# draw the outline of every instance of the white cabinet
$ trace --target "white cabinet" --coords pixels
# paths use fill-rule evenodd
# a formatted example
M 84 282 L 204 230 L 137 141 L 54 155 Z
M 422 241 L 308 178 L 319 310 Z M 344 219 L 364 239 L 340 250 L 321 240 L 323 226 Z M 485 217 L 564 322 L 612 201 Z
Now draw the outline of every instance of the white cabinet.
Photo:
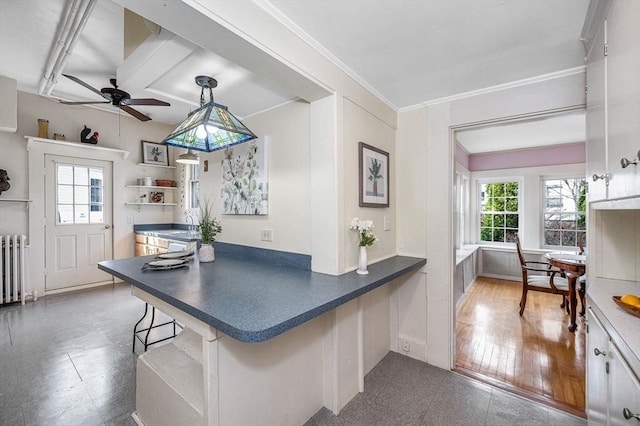
M 610 402 L 609 407 L 609 425 L 613 426 L 632 425 L 637 425 L 640 420 L 640 386 L 637 379 L 623 358 L 618 351 L 615 345 L 611 344 L 609 350 L 609 374 L 610 378 L 609 387 Z
M 624 169 L 620 164 L 622 157 L 631 160 L 637 158 L 640 145 L 640 75 L 640 2 L 633 0 L 615 0 L 611 4 L 606 17 L 606 21 L 602 24 L 591 48 L 587 60 L 587 170 L 590 176 L 597 175 L 605 178 L 590 182 L 589 201 L 607 200 L 612 200 L 640 196 L 640 166 L 632 165 Z
M 587 177 L 607 175 L 606 161 L 606 138 L 605 101 L 606 97 L 605 88 L 605 58 L 604 51 L 605 47 L 606 21 L 600 28 L 587 58 L 587 98 L 586 127 L 587 141 L 586 145 L 587 165 Z M 589 183 L 589 201 L 606 200 L 608 186 L 605 178 L 599 178 Z
M 606 353 L 608 349 L 608 337 L 601 323 L 597 319 L 590 307 L 587 312 L 588 330 L 587 338 L 586 369 L 587 384 L 586 394 L 587 412 L 589 425 L 607 425 L 607 378 Z
M 587 314 L 588 322 L 587 347 L 587 404 L 588 424 L 593 426 L 608 425 L 636 425 L 640 419 L 640 385 L 634 373 L 622 356 L 620 352 L 590 307 Z

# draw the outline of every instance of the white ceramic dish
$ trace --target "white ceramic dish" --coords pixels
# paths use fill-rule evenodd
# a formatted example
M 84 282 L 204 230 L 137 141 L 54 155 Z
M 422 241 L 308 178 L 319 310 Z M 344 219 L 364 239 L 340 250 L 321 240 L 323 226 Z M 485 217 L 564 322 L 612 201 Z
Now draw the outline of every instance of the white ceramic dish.
M 159 254 L 157 257 L 161 259 L 183 259 L 188 258 L 194 255 L 195 253 L 192 249 L 187 251 L 170 252 Z

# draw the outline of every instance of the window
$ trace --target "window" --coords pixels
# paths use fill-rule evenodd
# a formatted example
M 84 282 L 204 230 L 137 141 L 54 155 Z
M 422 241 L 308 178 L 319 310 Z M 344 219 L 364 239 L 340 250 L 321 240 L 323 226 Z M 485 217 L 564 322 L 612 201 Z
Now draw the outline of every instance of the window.
M 103 182 L 104 170 L 100 168 L 62 164 L 56 164 L 56 184 L 57 188 L 56 199 L 57 224 L 78 224 L 103 223 L 103 195 L 104 191 Z
M 185 208 L 187 210 L 199 208 L 199 185 L 200 165 L 185 165 L 185 201 L 186 199 Z
M 544 233 L 544 246 L 576 247 L 580 238 L 584 239 L 586 227 L 586 180 L 579 178 L 570 178 L 566 179 L 545 179 L 543 183 L 544 205 L 543 225 Z
M 481 184 L 480 242 L 515 242 L 515 237 L 519 229 L 519 183 L 514 181 L 508 182 L 501 182 Z

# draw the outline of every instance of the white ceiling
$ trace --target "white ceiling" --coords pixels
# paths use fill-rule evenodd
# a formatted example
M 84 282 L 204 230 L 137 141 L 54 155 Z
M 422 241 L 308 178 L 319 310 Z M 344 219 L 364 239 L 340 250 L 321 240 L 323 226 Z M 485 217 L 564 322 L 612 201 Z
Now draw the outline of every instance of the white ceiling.
M 507 147 L 511 150 L 584 142 L 586 137 L 585 118 L 585 111 L 581 110 L 539 118 L 506 123 L 488 126 L 482 126 L 466 130 L 460 130 L 456 132 L 456 141 L 470 154 L 475 154 L 502 151 Z
M 589 1 L 585 0 L 307 0 L 260 0 L 265 8 L 291 26 L 393 107 L 398 109 L 458 94 L 581 66 L 584 62 L 584 52 L 579 37 Z M 135 107 L 158 122 L 179 123 L 199 102 L 200 91 L 193 81 L 195 74 L 213 75 L 220 83 L 214 91 L 215 101 L 226 105 L 241 119 L 298 97 L 214 53 L 195 46 L 164 30 L 142 49 L 123 60 L 124 28 L 122 7 L 109 0 L 99 0 L 62 71 L 80 78 L 98 89 L 109 85 L 109 78 L 118 77 L 120 87 L 135 97 L 153 97 L 170 102 L 172 107 Z M 65 0 L 0 0 L 0 75 L 17 79 L 20 90 L 37 93 L 45 66 L 65 5 Z M 52 98 L 71 100 L 99 100 L 99 96 L 61 76 L 51 93 Z M 99 105 L 115 112 L 116 107 Z

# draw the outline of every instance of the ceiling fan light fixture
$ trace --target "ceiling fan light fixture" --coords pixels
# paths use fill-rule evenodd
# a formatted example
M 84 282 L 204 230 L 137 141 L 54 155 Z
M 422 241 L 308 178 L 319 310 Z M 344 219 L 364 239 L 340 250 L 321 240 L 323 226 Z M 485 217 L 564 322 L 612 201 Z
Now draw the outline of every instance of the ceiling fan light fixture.
M 191 150 L 188 150 L 187 153 L 182 154 L 177 157 L 176 161 L 177 163 L 191 165 L 195 165 L 199 164 L 199 156 L 196 154 L 191 152 Z
M 175 128 L 161 143 L 168 145 L 206 152 L 210 152 L 222 149 L 251 140 L 258 137 L 232 114 L 228 110 L 226 106 L 218 104 L 213 101 L 212 88 L 217 87 L 217 81 L 211 77 L 203 76 L 196 76 L 196 83 L 202 88 L 201 92 L 200 107 L 190 113 L 186 119 Z M 204 103 L 204 89 L 209 89 L 210 102 Z

